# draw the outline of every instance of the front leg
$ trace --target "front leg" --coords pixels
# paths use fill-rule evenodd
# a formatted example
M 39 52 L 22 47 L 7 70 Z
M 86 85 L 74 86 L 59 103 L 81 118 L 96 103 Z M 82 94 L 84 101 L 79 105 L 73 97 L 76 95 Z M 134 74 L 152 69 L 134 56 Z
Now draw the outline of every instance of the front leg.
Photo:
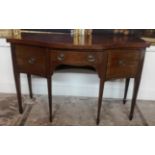
M 127 100 L 126 99 L 128 91 L 129 84 L 130 80 L 130 78 L 127 78 L 125 84 L 125 90 L 124 94 L 123 103 L 125 104 Z
M 17 96 L 19 108 L 19 111 L 22 115 L 23 111 L 22 102 L 21 90 L 20 77 L 20 73 L 15 72 L 14 74 L 15 80 L 16 89 L 17 93 Z
M 49 106 L 49 119 L 51 123 L 52 121 L 52 88 L 51 84 L 52 86 L 51 77 L 52 76 L 48 77 L 47 78 L 48 92 Z
M 105 83 L 104 78 L 101 78 L 100 80 L 99 93 L 98 106 L 97 119 L 96 124 L 99 125 L 100 121 L 100 117 L 102 102 L 103 93 L 104 85 L 104 81 Z
M 32 99 L 33 97 L 32 89 L 32 85 L 31 74 L 27 74 L 28 83 L 29 89 L 30 98 Z
M 132 120 L 133 118 L 134 111 L 136 103 L 136 101 L 138 93 L 140 83 L 140 79 L 139 78 L 135 78 L 134 83 L 134 88 L 132 100 L 131 108 L 129 116 L 129 120 Z

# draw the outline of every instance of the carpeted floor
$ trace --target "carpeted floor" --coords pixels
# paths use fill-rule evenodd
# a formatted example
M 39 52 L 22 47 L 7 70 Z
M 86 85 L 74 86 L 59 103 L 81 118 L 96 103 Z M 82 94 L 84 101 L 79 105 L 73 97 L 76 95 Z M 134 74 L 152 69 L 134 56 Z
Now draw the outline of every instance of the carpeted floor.
M 17 126 L 21 125 L 26 126 L 71 126 L 95 126 L 96 124 L 97 102 L 97 98 L 72 97 L 65 97 L 59 96 L 61 97 L 55 96 L 53 98 L 53 121 L 51 124 L 48 119 L 48 103 L 47 96 L 40 96 L 42 95 L 35 96 L 35 98 L 31 100 L 28 96 L 23 96 L 24 109 L 24 113 L 22 115 L 18 113 L 18 109 L 16 95 L 4 94 L 0 94 L 0 125 L 7 126 Z M 101 116 L 100 126 L 140 126 L 155 125 L 155 101 L 138 101 L 135 110 L 134 120 L 130 121 L 128 120 L 128 116 L 130 108 L 130 101 L 125 105 L 122 104 L 122 101 L 118 100 L 113 100 L 108 99 L 108 100 L 103 101 Z

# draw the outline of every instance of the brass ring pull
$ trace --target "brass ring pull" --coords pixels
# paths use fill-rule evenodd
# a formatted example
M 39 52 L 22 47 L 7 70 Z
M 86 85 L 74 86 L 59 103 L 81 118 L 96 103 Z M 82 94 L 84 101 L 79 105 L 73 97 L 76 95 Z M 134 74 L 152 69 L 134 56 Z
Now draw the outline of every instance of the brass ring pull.
M 95 62 L 96 60 L 94 55 L 88 55 L 88 61 L 91 62 Z
M 125 61 L 123 60 L 119 60 L 118 63 L 120 66 L 125 66 Z
M 36 59 L 34 58 L 30 58 L 28 61 L 28 63 L 32 65 L 33 64 L 35 63 Z
M 59 61 L 63 61 L 65 57 L 66 56 L 62 53 L 60 55 L 59 54 L 57 58 Z

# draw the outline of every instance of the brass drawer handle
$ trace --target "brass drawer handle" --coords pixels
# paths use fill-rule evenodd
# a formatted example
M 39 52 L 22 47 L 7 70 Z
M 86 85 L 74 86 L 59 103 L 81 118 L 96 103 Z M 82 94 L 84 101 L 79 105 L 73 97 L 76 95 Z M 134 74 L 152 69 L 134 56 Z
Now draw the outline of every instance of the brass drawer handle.
M 96 60 L 94 55 L 88 55 L 88 61 L 91 62 L 95 62 Z
M 30 58 L 28 61 L 28 63 L 32 65 L 33 64 L 35 63 L 36 59 L 34 58 Z
M 119 60 L 118 63 L 120 66 L 125 66 L 126 64 L 124 60 Z
M 65 57 L 65 56 L 62 52 L 61 54 L 57 56 L 57 58 L 59 61 L 63 61 Z

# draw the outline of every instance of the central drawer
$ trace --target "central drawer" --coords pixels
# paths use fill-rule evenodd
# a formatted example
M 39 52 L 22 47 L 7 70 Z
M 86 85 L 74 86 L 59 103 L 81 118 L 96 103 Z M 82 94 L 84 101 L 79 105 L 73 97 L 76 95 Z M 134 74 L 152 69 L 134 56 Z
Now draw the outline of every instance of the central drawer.
M 103 53 L 99 52 L 86 52 L 70 51 L 58 51 L 52 50 L 50 51 L 51 55 L 50 53 L 51 59 L 51 63 L 54 64 L 59 64 L 74 65 L 81 66 L 85 65 L 94 66 L 98 64 L 102 63 L 103 59 Z

